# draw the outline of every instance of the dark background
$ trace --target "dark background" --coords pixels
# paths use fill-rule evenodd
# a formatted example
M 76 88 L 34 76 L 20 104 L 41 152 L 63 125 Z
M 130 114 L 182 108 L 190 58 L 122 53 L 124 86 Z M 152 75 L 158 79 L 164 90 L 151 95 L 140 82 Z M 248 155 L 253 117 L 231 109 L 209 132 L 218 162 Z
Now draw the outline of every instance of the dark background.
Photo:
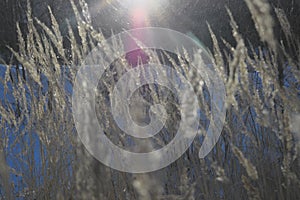
M 240 32 L 256 46 L 259 44 L 259 40 L 250 13 L 243 0 L 173 0 L 157 13 L 153 13 L 151 17 L 151 26 L 156 26 L 170 28 L 184 33 L 188 32 L 192 32 L 207 46 L 211 49 L 211 41 L 207 27 L 206 22 L 210 23 L 216 35 L 224 38 L 229 41 L 234 43 L 230 27 L 228 23 L 228 15 L 225 8 L 226 5 L 232 12 L 239 26 Z M 17 45 L 16 22 L 19 22 L 23 33 L 26 34 L 26 0 L 0 0 L 0 6 L 1 10 L 0 15 L 0 55 L 6 60 L 11 56 L 10 52 L 6 49 L 7 44 L 17 50 Z M 121 7 L 118 0 L 113 1 L 101 0 L 87 0 L 91 15 L 92 22 L 95 27 L 100 29 L 108 37 L 113 30 L 116 34 L 124 29 L 130 29 L 132 26 L 132 22 L 125 9 Z M 69 0 L 30 0 L 33 10 L 33 15 L 49 25 L 50 23 L 47 5 L 50 5 L 60 25 L 63 34 L 67 35 L 66 19 L 68 19 L 73 27 L 77 26 Z M 270 4 L 275 7 L 279 7 L 284 10 L 291 24 L 291 27 L 295 34 L 300 36 L 300 0 L 269 0 Z M 277 22 L 275 28 L 275 35 L 280 38 L 281 33 Z M 75 4 L 78 4 L 78 0 L 74 0 Z M 66 40 L 66 48 L 68 46 Z

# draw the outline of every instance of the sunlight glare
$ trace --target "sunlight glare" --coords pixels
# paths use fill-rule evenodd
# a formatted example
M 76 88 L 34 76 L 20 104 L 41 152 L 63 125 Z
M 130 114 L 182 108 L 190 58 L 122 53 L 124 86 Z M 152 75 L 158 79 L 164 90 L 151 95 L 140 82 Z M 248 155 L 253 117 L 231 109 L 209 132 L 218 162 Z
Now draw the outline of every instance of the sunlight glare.
M 146 11 L 149 12 L 151 10 L 156 10 L 161 7 L 164 1 L 165 0 L 122 0 L 121 3 L 126 8 L 130 10 L 140 9 L 146 12 Z

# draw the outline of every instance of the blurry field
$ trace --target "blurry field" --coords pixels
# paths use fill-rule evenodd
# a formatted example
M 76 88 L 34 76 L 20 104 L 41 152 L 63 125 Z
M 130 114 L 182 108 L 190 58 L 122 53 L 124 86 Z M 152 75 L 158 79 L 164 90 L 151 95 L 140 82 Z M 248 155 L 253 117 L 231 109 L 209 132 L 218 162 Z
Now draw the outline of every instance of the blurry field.
M 261 45 L 253 46 L 249 39 L 243 37 L 235 20 L 236 16 L 228 9 L 230 20 L 227 24 L 232 31 L 233 43 L 215 34 L 216 30 L 207 25 L 213 46 L 211 50 L 215 65 L 226 86 L 227 95 L 226 108 L 226 121 L 222 134 L 215 147 L 205 159 L 199 159 L 198 154 L 203 137 L 199 136 L 181 158 L 169 166 L 158 171 L 145 174 L 133 174 L 116 171 L 105 166 L 90 156 L 78 138 L 73 120 L 71 103 L 73 82 L 79 65 L 95 46 L 106 39 L 91 23 L 85 2 L 80 0 L 78 5 L 71 1 L 72 9 L 75 14 L 76 30 L 72 29 L 70 24 L 64 27 L 67 31 L 70 48 L 66 48 L 59 24 L 49 8 L 52 26 L 48 26 L 32 15 L 31 4 L 27 9 L 27 26 L 28 34 L 24 35 L 19 27 L 17 31 L 18 39 L 18 48 L 9 48 L 13 55 L 11 61 L 0 66 L 0 199 L 106 199 L 110 200 L 187 199 L 300 199 L 299 147 L 300 119 L 299 86 L 300 48 L 299 36 L 291 29 L 285 13 L 282 9 L 273 7 L 264 0 L 245 0 L 255 26 Z M 126 69 L 125 54 L 110 69 L 102 83 L 104 87 L 99 92 L 98 97 L 99 119 L 105 128 L 110 139 L 116 143 L 121 140 L 130 144 L 122 134 L 110 115 L 108 94 L 119 77 Z M 170 112 L 168 126 L 155 142 L 159 145 L 168 143 L 181 118 L 176 113 L 177 104 L 176 99 L 169 93 L 170 97 L 163 99 L 172 101 L 168 104 Z M 155 103 L 154 96 L 165 89 L 156 90 L 149 86 L 144 100 L 151 104 Z M 282 38 L 277 35 L 278 30 L 273 29 L 276 17 L 281 26 Z M 168 63 L 175 64 L 176 56 L 167 56 L 167 51 L 164 55 Z M 208 103 L 204 101 L 203 115 L 208 116 L 210 109 Z M 199 99 L 207 96 L 204 89 L 199 91 Z M 205 118 L 201 123 L 204 128 L 211 123 Z M 150 55 L 159 60 L 159 54 Z M 136 113 L 132 113 L 138 119 L 142 119 Z M 275 12 L 276 16 L 271 16 L 271 12 Z M 201 83 L 193 82 L 197 87 Z M 184 63 L 177 62 L 181 67 Z

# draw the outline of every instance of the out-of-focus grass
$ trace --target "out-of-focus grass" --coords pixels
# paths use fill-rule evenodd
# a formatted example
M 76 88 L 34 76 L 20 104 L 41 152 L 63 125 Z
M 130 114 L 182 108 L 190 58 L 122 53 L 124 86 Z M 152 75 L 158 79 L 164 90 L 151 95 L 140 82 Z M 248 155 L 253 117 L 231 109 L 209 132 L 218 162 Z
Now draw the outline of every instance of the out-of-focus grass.
M 222 135 L 213 151 L 204 160 L 199 160 L 197 152 L 201 144 L 201 139 L 194 142 L 192 146 L 178 161 L 159 171 L 146 174 L 128 174 L 109 169 L 89 156 L 78 140 L 72 117 L 71 98 L 72 85 L 78 66 L 93 47 L 105 39 L 101 33 L 93 28 L 84 1 L 80 0 L 79 8 L 71 1 L 78 26 L 76 32 L 68 25 L 70 48 L 66 51 L 56 18 L 48 8 L 53 26 L 48 27 L 32 16 L 30 4 L 27 9 L 28 27 L 28 34 L 24 35 L 18 28 L 19 51 L 11 50 L 22 67 L 7 64 L 5 74 L 0 79 L 0 84 L 4 89 L 3 95 L 0 99 L 0 162 L 0 198 L 39 199 L 216 199 L 299 199 L 299 143 L 295 134 L 300 131 L 294 119 L 299 119 L 299 88 L 300 44 L 289 27 L 289 23 L 283 11 L 276 7 L 275 11 L 286 37 L 278 39 L 274 36 L 273 19 L 270 14 L 271 6 L 264 0 L 246 1 L 260 37 L 264 45 L 259 47 L 246 45 L 247 38 L 243 38 L 239 32 L 239 28 L 229 10 L 230 22 L 236 45 L 217 37 L 208 25 L 214 46 L 212 53 L 216 67 L 226 85 L 227 93 L 227 113 L 226 122 Z M 112 120 L 107 123 L 102 119 L 108 133 L 121 134 Z M 123 73 L 126 69 L 125 58 L 119 58 L 117 72 Z M 111 85 L 115 80 L 109 76 L 103 82 L 108 92 L 112 89 Z M 101 112 L 104 116 L 111 111 L 104 102 L 99 100 Z M 169 123 L 169 132 L 176 126 L 178 117 Z M 167 139 L 164 135 L 155 142 L 164 144 Z M 166 53 L 165 57 L 175 66 L 176 62 Z M 106 99 L 106 93 L 100 93 L 99 99 Z M 156 90 L 150 87 L 154 99 Z M 159 60 L 154 52 L 151 59 Z M 125 139 L 121 136 L 117 138 L 126 143 Z M 80 42 L 75 39 L 76 33 L 80 38 Z M 225 48 L 221 48 L 219 43 L 224 43 Z M 193 82 L 196 87 L 201 83 Z M 84 9 L 85 15 L 80 14 Z M 187 63 L 179 62 L 183 66 Z

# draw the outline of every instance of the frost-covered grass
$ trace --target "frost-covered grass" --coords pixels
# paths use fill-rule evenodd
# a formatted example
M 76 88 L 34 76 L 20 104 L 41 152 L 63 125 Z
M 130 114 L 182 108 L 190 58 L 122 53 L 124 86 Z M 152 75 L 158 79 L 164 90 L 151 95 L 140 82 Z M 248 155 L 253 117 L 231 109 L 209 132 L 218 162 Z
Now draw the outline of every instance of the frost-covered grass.
M 279 39 L 274 36 L 273 19 L 270 14 L 271 7 L 266 0 L 246 0 L 257 30 L 263 45 L 258 47 L 253 46 L 239 32 L 239 28 L 229 10 L 231 28 L 236 44 L 234 45 L 216 35 L 208 24 L 214 46 L 212 53 L 215 65 L 225 83 L 227 92 L 227 107 L 226 122 L 221 137 L 212 152 L 204 159 L 199 160 L 198 153 L 202 138 L 196 140 L 186 153 L 176 162 L 161 170 L 146 174 L 130 174 L 116 171 L 104 166 L 89 155 L 78 140 L 72 116 L 71 99 L 73 81 L 79 65 L 90 50 L 105 39 L 103 34 L 92 27 L 85 2 L 81 0 L 78 8 L 71 0 L 78 27 L 75 32 L 69 25 L 68 39 L 70 43 L 70 48 L 65 48 L 59 25 L 49 8 L 52 24 L 50 28 L 32 16 L 30 4 L 27 11 L 28 25 L 28 34 L 24 35 L 18 27 L 18 51 L 11 49 L 14 56 L 21 65 L 17 67 L 10 63 L 0 68 L 0 164 L 0 199 L 125 199 L 300 199 L 299 148 L 299 90 L 300 42 L 296 40 L 283 11 L 279 8 L 274 8 L 285 36 Z M 110 111 L 105 101 L 107 93 L 111 91 L 115 80 L 126 70 L 126 58 L 122 57 L 116 62 L 119 69 L 113 68 L 103 81 L 104 91 L 99 91 L 99 107 L 107 133 L 112 141 L 126 142 L 113 121 L 104 120 Z M 184 70 L 185 61 L 190 58 L 175 58 L 166 53 L 162 56 L 171 64 L 178 65 Z M 178 124 L 179 116 L 171 112 L 166 133 L 171 132 Z M 158 101 L 156 92 L 150 85 L 149 92 L 152 102 Z M 162 134 L 155 142 L 159 144 L 165 144 L 168 138 Z M 176 99 L 171 95 L 170 99 L 172 108 L 176 110 Z M 150 52 L 151 59 L 159 60 L 158 52 Z M 201 84 L 195 81 L 191 84 L 196 86 Z M 121 134 L 121 136 L 111 136 L 110 134 Z M 81 40 L 76 40 L 76 33 Z

